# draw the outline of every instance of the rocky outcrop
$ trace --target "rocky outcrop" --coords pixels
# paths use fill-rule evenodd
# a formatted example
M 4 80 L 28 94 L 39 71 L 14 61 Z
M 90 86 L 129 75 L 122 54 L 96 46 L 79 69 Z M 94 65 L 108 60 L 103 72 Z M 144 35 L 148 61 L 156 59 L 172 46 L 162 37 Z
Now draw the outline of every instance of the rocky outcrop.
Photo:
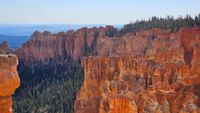
M 0 43 L 0 54 L 10 54 L 14 52 L 9 48 L 9 47 L 7 42 L 4 42 Z
M 17 70 L 18 60 L 16 56 L 12 55 L 2 55 L 1 53 L 0 58 L 0 112 L 3 113 L 12 113 L 12 96 L 17 88 L 18 88 L 20 84 L 20 80 L 19 79 Z
M 200 104 L 198 103 L 200 96 L 197 90 L 199 90 L 200 81 L 196 80 L 188 83 L 188 79 L 195 79 L 199 78 L 199 75 L 195 77 L 190 76 L 189 67 L 183 63 L 177 63 L 161 62 L 158 60 L 154 60 L 146 58 L 136 57 L 91 57 L 83 59 L 84 75 L 84 82 L 79 93 L 78 93 L 76 102 L 74 108 L 76 113 L 190 113 L 196 113 L 200 112 Z

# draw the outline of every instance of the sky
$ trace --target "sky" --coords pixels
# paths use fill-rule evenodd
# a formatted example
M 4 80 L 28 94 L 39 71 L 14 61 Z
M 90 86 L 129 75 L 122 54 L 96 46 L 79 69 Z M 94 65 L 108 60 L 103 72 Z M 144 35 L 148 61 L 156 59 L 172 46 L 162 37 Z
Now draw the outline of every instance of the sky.
M 0 24 L 107 24 L 112 25 L 121 24 L 125 24 L 136 21 L 136 20 L 147 19 L 152 16 L 165 17 L 168 15 L 176 17 L 180 16 L 184 16 L 187 14 L 194 16 L 200 13 L 200 0 L 0 0 Z

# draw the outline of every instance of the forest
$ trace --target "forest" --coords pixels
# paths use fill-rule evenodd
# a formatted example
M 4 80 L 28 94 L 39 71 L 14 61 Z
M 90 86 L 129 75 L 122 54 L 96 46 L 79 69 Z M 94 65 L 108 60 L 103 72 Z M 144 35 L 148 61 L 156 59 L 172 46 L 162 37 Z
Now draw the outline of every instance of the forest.
M 120 37 L 126 34 L 131 32 L 135 33 L 139 31 L 147 30 L 156 28 L 163 29 L 168 29 L 172 31 L 172 32 L 176 32 L 177 31 L 181 28 L 186 27 L 200 27 L 200 14 L 197 14 L 199 15 L 194 17 L 194 18 L 189 15 L 184 16 L 186 17 L 181 17 L 175 18 L 172 16 L 167 16 L 166 18 L 152 17 L 147 20 L 136 20 L 136 22 L 132 22 L 123 26 L 123 28 L 119 29 L 115 28 L 111 29 L 106 32 L 106 36 L 111 37 Z
M 13 97 L 13 109 L 14 113 L 73 113 L 73 107 L 75 99 L 76 94 L 80 87 L 81 87 L 83 79 L 83 72 L 82 67 L 78 64 L 72 64 L 72 62 L 64 63 L 64 66 L 63 64 L 59 64 L 54 61 L 51 61 L 51 63 L 47 65 L 42 65 L 44 64 L 39 63 L 35 66 L 31 68 L 22 69 L 24 66 L 22 61 L 18 68 L 21 81 L 21 85 Z

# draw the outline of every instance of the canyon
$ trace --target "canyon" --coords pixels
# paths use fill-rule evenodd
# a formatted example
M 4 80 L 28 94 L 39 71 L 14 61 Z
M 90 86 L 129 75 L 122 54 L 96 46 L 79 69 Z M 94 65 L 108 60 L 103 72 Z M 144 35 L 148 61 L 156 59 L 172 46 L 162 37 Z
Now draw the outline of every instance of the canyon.
M 3 113 L 12 113 L 12 96 L 17 88 L 19 87 L 20 83 L 20 81 L 17 70 L 18 60 L 16 56 L 14 55 L 8 54 L 10 55 L 0 55 L 0 112 Z
M 200 70 L 199 72 L 200 64 L 200 28 L 194 27 L 182 28 L 175 32 L 170 30 L 158 29 L 153 29 L 136 32 L 131 32 L 121 36 L 108 36 L 107 34 L 115 28 L 111 26 L 106 27 L 92 28 L 82 28 L 76 31 L 70 30 L 70 31 L 53 34 L 50 32 L 34 32 L 31 38 L 20 48 L 14 52 L 19 59 L 19 74 L 22 79 L 22 86 L 24 86 L 27 78 L 34 81 L 33 77 L 39 76 L 37 72 L 39 67 L 43 72 L 55 73 L 57 76 L 66 70 L 77 70 L 71 67 L 78 67 L 82 66 L 84 73 L 84 77 L 83 84 L 77 94 L 74 106 L 74 112 L 77 113 L 200 113 Z
M 137 33 L 136 36 L 130 35 L 130 36 L 134 41 L 129 40 L 132 49 L 126 41 L 123 46 L 123 40 L 120 40 L 120 46 L 111 46 L 112 50 L 116 54 L 108 56 L 105 55 L 101 56 L 84 58 L 82 63 L 84 70 L 84 82 L 79 93 L 78 93 L 75 105 L 75 112 L 78 113 L 200 113 L 199 94 L 200 87 L 199 70 L 199 41 L 200 35 L 199 29 L 183 29 L 175 33 L 171 33 L 160 30 L 153 30 Z M 111 39 L 112 41 L 107 45 L 112 45 L 116 43 L 115 39 Z M 110 47 L 104 45 L 105 49 L 101 49 L 104 51 L 110 50 Z M 130 37 L 126 36 L 123 39 Z M 135 40 L 138 38 L 139 41 Z

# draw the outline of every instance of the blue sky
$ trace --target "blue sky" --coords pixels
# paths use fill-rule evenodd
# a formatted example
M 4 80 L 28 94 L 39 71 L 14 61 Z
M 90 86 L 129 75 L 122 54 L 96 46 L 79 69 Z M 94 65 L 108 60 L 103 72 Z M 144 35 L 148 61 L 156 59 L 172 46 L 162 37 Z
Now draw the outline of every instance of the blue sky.
M 191 14 L 189 15 L 194 16 L 200 13 L 200 0 L 0 0 L 0 24 L 125 24 L 130 22 L 134 22 L 137 19 L 147 19 L 152 16 L 165 17 L 168 15 L 171 15 L 175 17 L 182 15 Z

